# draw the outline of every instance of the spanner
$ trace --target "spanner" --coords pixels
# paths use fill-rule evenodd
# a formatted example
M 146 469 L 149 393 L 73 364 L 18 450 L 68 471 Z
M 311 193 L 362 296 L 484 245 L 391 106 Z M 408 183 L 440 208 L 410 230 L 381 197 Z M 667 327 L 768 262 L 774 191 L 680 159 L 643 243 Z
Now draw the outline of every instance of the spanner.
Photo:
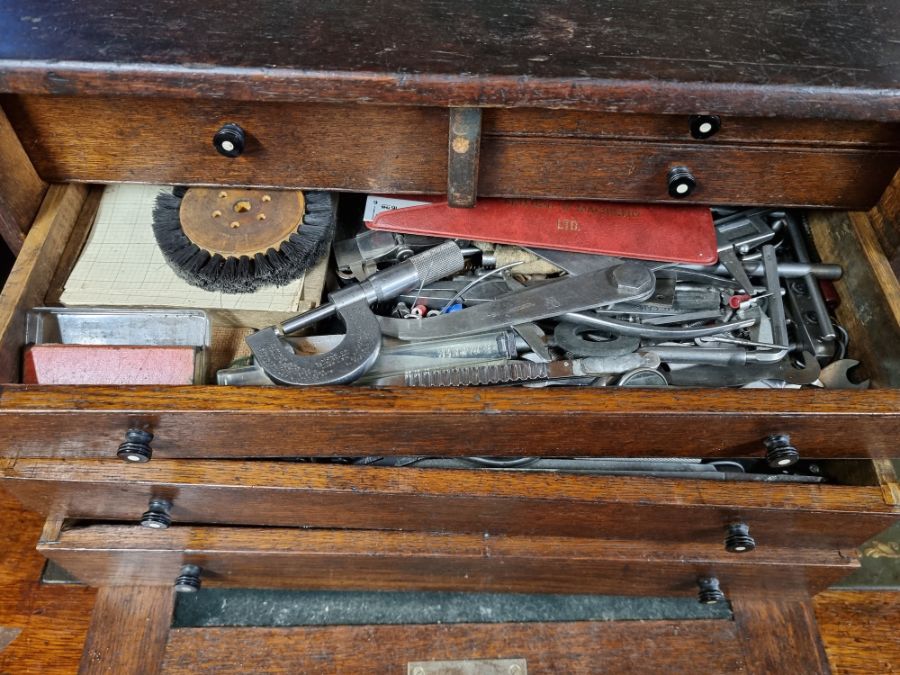
M 851 359 L 841 359 L 831 363 L 822 369 L 818 378 L 823 387 L 830 389 L 858 389 L 863 390 L 869 388 L 870 380 L 865 380 L 859 383 L 852 382 L 848 377 L 848 372 L 852 369 L 859 365 L 859 361 Z
M 591 271 L 578 275 L 570 275 L 504 295 L 489 303 L 467 308 L 457 312 L 421 320 L 410 320 L 378 317 L 383 334 L 405 340 L 422 340 L 446 338 L 480 333 L 588 309 L 597 306 L 630 301 L 641 301 L 652 295 L 655 289 L 655 276 L 648 267 L 638 262 L 615 260 L 610 267 Z
M 772 364 L 753 363 L 735 367 L 726 367 L 714 365 L 701 365 L 670 371 L 667 375 L 668 382 L 674 386 L 719 387 L 727 387 L 740 386 L 760 380 L 778 380 L 793 384 L 808 385 L 820 378 L 820 368 L 818 362 L 810 352 L 802 352 L 803 368 L 794 368 L 788 359 Z

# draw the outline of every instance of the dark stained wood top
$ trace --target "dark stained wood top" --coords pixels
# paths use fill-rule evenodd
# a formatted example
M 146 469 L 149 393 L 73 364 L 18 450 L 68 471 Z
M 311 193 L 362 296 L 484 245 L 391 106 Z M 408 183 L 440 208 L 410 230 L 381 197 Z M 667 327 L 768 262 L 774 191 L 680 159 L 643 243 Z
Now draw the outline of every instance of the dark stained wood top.
M 633 112 L 711 112 L 753 115 L 900 120 L 900 5 L 896 2 L 850 2 L 831 0 L 813 3 L 698 0 L 688 3 L 653 0 L 412 0 L 405 2 L 369 0 L 246 3 L 235 0 L 159 1 L 143 5 L 115 0 L 90 0 L 47 3 L 36 0 L 9 0 L 0 7 L 0 91 L 61 94 L 110 93 L 267 99 L 355 101 L 411 104 L 564 107 Z

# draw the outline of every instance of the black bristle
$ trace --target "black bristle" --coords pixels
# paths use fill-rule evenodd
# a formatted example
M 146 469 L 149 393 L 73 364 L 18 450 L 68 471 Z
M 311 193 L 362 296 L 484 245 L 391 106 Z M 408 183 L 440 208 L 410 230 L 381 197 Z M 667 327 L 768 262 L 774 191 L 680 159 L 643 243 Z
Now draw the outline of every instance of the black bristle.
M 335 228 L 337 201 L 337 194 L 321 191 L 305 192 L 306 212 L 296 232 L 278 246 L 252 258 L 228 258 L 205 251 L 192 242 L 184 233 L 180 220 L 180 204 L 186 190 L 176 186 L 172 192 L 161 192 L 157 197 L 153 213 L 153 227 L 155 238 L 168 263 L 182 279 L 205 290 L 229 293 L 249 293 L 268 285 L 283 286 L 294 281 L 320 260 L 329 249 Z
M 274 268 L 266 255 L 262 253 L 257 253 L 254 259 L 254 266 L 257 276 L 261 278 L 270 278 Z
M 248 279 L 254 277 L 255 267 L 248 256 L 241 256 L 237 265 L 236 275 L 238 279 Z
M 219 277 L 222 269 L 225 263 L 225 259 L 220 254 L 213 254 L 207 264 L 199 270 L 198 277 L 199 282 L 197 285 L 207 290 L 218 290 Z

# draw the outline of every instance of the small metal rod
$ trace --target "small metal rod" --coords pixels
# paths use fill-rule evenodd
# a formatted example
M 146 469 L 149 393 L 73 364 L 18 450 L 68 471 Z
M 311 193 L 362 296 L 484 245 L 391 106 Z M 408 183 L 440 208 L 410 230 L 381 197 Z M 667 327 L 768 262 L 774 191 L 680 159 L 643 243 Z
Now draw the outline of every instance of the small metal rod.
M 509 269 L 518 265 L 523 264 L 524 261 L 516 261 L 497 268 L 485 273 L 471 281 L 455 294 L 444 306 L 440 311 L 441 314 L 446 313 L 451 306 L 463 297 L 466 293 L 477 285 L 490 277 L 501 273 Z
M 777 260 L 775 250 L 772 245 L 767 244 L 762 247 L 762 260 L 765 271 L 765 284 L 771 296 L 768 302 L 769 317 L 773 326 L 773 342 L 782 345 L 787 345 L 790 341 L 787 328 L 786 317 L 781 293 L 781 289 L 777 267 Z
M 819 327 L 823 338 L 832 339 L 836 338 L 836 333 L 817 281 L 812 274 L 807 274 L 803 278 L 807 287 Z M 811 259 L 799 224 L 794 216 L 789 213 L 784 218 L 794 251 L 795 256 L 800 263 L 810 263 Z
M 288 335 L 308 326 L 330 317 L 336 313 L 336 308 L 334 304 L 330 302 L 310 311 L 287 320 L 283 322 L 276 327 L 279 332 L 284 335 Z
M 692 328 L 679 328 L 652 326 L 581 313 L 566 313 L 562 317 L 568 321 L 602 329 L 614 334 L 635 336 L 651 339 L 688 339 L 719 334 L 751 326 L 755 323 L 755 319 L 748 319 L 730 323 Z
M 837 280 L 842 277 L 843 271 L 841 265 L 820 263 L 786 262 L 778 262 L 777 267 L 778 275 L 783 278 L 799 278 L 808 275 L 818 278 L 832 280 Z M 724 265 L 709 266 L 689 264 L 680 265 L 674 265 L 674 269 L 684 269 L 720 275 L 729 273 Z M 743 266 L 747 274 L 752 277 L 762 277 L 766 275 L 762 261 L 744 261 Z

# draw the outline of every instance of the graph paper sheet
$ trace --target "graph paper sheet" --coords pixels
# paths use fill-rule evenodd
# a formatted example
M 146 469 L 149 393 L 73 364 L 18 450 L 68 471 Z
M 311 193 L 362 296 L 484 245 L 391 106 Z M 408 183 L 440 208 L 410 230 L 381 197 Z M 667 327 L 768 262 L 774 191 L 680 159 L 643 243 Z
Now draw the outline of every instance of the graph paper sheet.
M 206 291 L 191 285 L 179 278 L 166 262 L 156 242 L 152 229 L 152 214 L 156 197 L 161 190 L 170 190 L 169 186 L 115 185 L 106 188 L 89 238 L 66 284 L 60 300 L 63 305 L 149 306 L 181 307 L 274 313 L 296 313 L 302 304 L 303 279 L 282 287 L 267 287 L 251 294 L 226 294 Z

